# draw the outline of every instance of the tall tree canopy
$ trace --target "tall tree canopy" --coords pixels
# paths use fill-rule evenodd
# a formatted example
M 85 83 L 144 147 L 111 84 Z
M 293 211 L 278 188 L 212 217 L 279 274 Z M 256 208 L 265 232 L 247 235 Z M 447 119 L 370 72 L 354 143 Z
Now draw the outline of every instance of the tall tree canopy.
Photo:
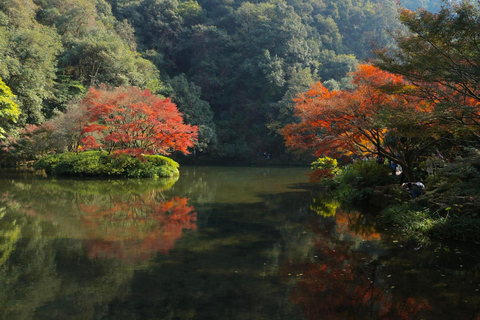
M 11 89 L 18 99 L 18 103 L 22 113 L 19 124 L 44 122 L 44 112 L 42 108 L 43 101 L 53 96 L 55 91 L 54 86 L 55 85 L 57 56 L 61 49 L 59 38 L 54 29 L 39 23 L 34 19 L 36 6 L 30 1 L 16 1 L 10 0 L 0 5 L 0 76 Z
M 195 146 L 195 150 L 202 152 L 210 146 L 215 145 L 217 141 L 216 128 L 213 118 L 214 116 L 209 104 L 209 103 L 201 99 L 201 89 L 193 83 L 188 81 L 187 77 L 183 73 L 182 75 L 175 77 L 168 82 L 172 89 L 168 96 L 171 96 L 173 101 L 177 106 L 179 110 L 183 115 L 185 122 L 194 125 L 198 127 L 198 140 Z
M 312 82 L 320 78 L 331 87 L 344 88 L 349 86 L 350 79 L 348 73 L 354 70 L 358 60 L 371 56 L 369 52 L 374 41 L 383 46 L 393 44 L 392 39 L 388 37 L 387 29 L 394 29 L 399 25 L 396 19 L 397 11 L 395 1 L 317 1 L 311 0 L 281 1 L 216 1 L 206 0 L 190 1 L 142 0 L 136 1 L 110 0 L 115 16 L 120 20 L 127 19 L 135 30 L 139 44 L 138 48 L 165 73 L 172 78 L 185 74 L 188 80 L 201 88 L 201 99 L 208 102 L 213 112 L 218 141 L 217 154 L 221 156 L 249 158 L 260 149 L 267 149 L 276 154 L 284 152 L 281 140 L 275 129 L 291 120 L 293 104 L 285 98 L 298 92 L 299 82 L 310 78 L 310 83 L 300 85 L 302 90 Z
M 408 10 L 403 10 L 400 17 L 402 22 L 408 29 L 408 34 L 397 34 L 398 49 L 391 51 L 381 50 L 377 51 L 378 59 L 376 63 L 381 68 L 404 76 L 412 82 L 422 93 L 423 97 L 435 103 L 444 120 L 448 123 L 457 126 L 457 133 L 465 130 L 479 138 L 480 128 L 480 69 L 478 63 L 480 59 L 480 49 L 478 45 L 478 39 L 480 35 L 480 9 L 479 4 L 473 1 L 462 1 L 444 6 L 437 14 L 422 10 L 415 12 Z
M 111 86 L 134 86 L 170 96 L 178 103 L 187 123 L 199 126 L 200 134 L 197 149 L 210 156 L 222 156 L 242 160 L 249 159 L 261 149 L 270 151 L 274 156 L 285 152 L 278 129 L 292 120 L 294 104 L 288 99 L 319 79 L 330 90 L 352 88 L 350 74 L 360 61 L 371 56 L 373 42 L 379 47 L 390 48 L 395 44 L 388 31 L 399 28 L 396 0 L 238 0 L 5 0 L 0 2 L 0 76 L 11 89 L 22 112 L 17 124 L 19 131 L 27 124 L 39 124 L 66 110 L 71 100 L 83 98 L 88 87 L 103 84 Z M 434 1 L 423 0 L 422 5 L 430 6 Z

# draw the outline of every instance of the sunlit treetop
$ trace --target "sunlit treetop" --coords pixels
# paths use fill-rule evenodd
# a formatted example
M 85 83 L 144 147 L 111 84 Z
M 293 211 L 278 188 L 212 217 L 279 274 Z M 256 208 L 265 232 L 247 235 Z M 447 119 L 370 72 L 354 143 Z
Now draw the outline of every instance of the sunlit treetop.
M 8 123 L 15 123 L 20 115 L 20 111 L 19 106 L 15 103 L 14 99 L 15 97 L 9 87 L 5 84 L 0 77 L 0 139 L 3 139 L 6 132 L 5 127 Z
M 169 154 L 177 150 L 185 154 L 189 153 L 188 148 L 193 146 L 197 139 L 197 127 L 189 125 L 183 123 L 182 114 L 178 112 L 175 104 L 168 99 L 163 99 L 154 95 L 148 90 L 142 90 L 136 87 L 119 87 L 112 89 L 104 87 L 90 89 L 86 97 L 82 102 L 87 110 L 86 118 L 88 123 L 83 130 L 84 137 L 82 141 L 86 149 L 97 149 L 102 148 L 119 153 L 135 155 L 148 154 Z

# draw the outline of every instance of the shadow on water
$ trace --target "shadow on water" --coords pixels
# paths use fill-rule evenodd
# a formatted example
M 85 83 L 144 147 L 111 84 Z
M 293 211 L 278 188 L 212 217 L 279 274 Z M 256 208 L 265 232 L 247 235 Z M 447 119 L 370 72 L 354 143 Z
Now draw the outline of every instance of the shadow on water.
M 14 319 L 453 319 L 475 319 L 479 317 L 480 257 L 477 247 L 464 248 L 457 244 L 436 244 L 431 247 L 418 247 L 397 235 L 379 231 L 374 218 L 355 210 L 348 209 L 310 188 L 303 169 L 241 168 L 192 168 L 186 168 L 178 181 L 136 180 L 90 181 L 71 179 L 57 180 L 9 177 L 0 187 L 0 318 Z

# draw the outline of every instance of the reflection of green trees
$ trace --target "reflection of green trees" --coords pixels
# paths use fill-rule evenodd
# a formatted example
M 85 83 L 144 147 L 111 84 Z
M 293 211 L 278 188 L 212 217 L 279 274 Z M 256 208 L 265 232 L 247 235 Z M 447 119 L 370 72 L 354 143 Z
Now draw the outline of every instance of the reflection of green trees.
M 196 229 L 196 214 L 186 198 L 176 197 L 166 199 L 163 191 L 170 188 L 177 181 L 178 177 L 160 179 L 122 180 L 38 180 L 17 182 L 12 180 L 11 186 L 15 192 L 9 194 L 21 205 L 19 211 L 31 216 L 35 216 L 56 226 L 52 237 L 66 236 L 70 238 L 87 239 L 87 249 L 90 257 L 119 258 L 125 261 L 137 262 L 139 260 L 146 260 L 157 252 L 168 253 L 174 246 L 176 240 L 182 236 L 183 229 Z
M 0 285 L 0 319 L 92 319 L 107 316 L 111 300 L 123 300 L 129 292 L 130 282 L 134 269 L 119 259 L 148 258 L 158 252 L 168 252 L 185 227 L 193 230 L 196 226 L 192 207 L 187 205 L 187 199 L 177 197 L 166 201 L 162 192 L 172 186 L 177 179 L 96 181 L 92 180 L 3 180 L 0 189 Z
M 0 245 L 0 319 L 95 319 L 94 315 L 107 311 L 107 304 L 115 298 L 119 298 L 126 294 L 126 286 L 134 271 L 112 260 L 93 261 L 88 258 L 83 247 L 83 242 L 76 239 L 66 241 L 64 237 L 51 237 L 59 231 L 52 223 L 40 218 L 34 210 L 29 209 L 25 211 L 24 203 L 15 200 L 15 192 L 1 195 L 0 204 Z M 68 309 L 64 306 L 68 302 Z
M 310 209 L 319 215 L 326 218 L 335 216 L 335 214 L 341 203 L 334 199 L 323 199 L 319 197 L 312 197 L 312 202 L 310 206 Z
M 15 221 L 16 226 L 17 238 L 15 245 L 15 249 L 10 251 L 10 253 L 0 266 L 0 318 L 5 319 L 34 319 L 35 310 L 53 298 L 59 289 L 60 280 L 56 275 L 55 268 L 55 251 L 52 247 L 50 241 L 46 241 L 42 239 L 42 225 L 36 221 L 30 221 L 24 218 L 19 219 L 13 215 L 12 211 L 8 210 L 2 220 L 2 227 L 9 224 L 11 225 Z M 4 237 L 0 239 L 2 248 L 12 240 Z
M 20 227 L 17 225 L 16 221 L 5 221 L 6 207 L 0 207 L 0 268 L 9 257 L 14 248 L 16 243 L 19 238 L 20 231 Z
M 43 182 L 44 188 L 47 192 L 54 191 L 68 192 L 80 195 L 98 195 L 113 194 L 122 195 L 132 193 L 142 194 L 153 190 L 158 191 L 166 190 L 172 187 L 180 177 L 177 176 L 175 177 L 153 179 L 134 179 L 100 180 L 74 180 L 70 179 L 60 180 L 46 180 Z

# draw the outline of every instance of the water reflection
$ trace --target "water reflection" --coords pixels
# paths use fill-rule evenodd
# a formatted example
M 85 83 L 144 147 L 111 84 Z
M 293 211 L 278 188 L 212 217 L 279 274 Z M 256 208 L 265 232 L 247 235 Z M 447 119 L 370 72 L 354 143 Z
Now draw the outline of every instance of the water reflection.
M 49 222 L 55 231 L 51 236 L 58 238 L 66 237 L 84 240 L 89 258 L 116 258 L 129 263 L 147 260 L 157 253 L 167 254 L 174 246 L 176 240 L 181 238 L 184 230 L 196 230 L 196 213 L 186 197 L 164 197 L 164 191 L 172 187 L 179 177 L 153 180 L 46 180 L 15 181 L 11 179 L 8 192 L 4 192 L 0 200 L 4 205 L 2 211 L 6 215 L 6 207 L 18 217 L 19 212 L 28 217 L 35 217 L 43 222 Z M 0 248 L 3 254 L 0 259 L 5 260 L 12 247 L 9 243 L 18 238 L 21 229 L 16 221 L 14 225 L 5 226 L 3 237 L 6 243 Z
M 93 204 L 81 204 L 80 208 L 85 214 L 81 219 L 89 228 L 89 233 L 88 252 L 88 257 L 116 258 L 130 262 L 135 262 L 139 260 L 147 260 L 157 253 L 167 254 L 175 245 L 175 241 L 182 237 L 183 230 L 196 230 L 196 220 L 197 216 L 192 206 L 187 205 L 188 198 L 175 197 L 169 200 L 159 201 L 156 196 L 150 194 L 146 197 L 141 195 L 134 196 L 127 202 L 113 198 L 109 204 L 103 207 Z
M 177 179 L 138 180 L 49 180 L 28 176 L 21 179 L 1 179 L 0 188 L 0 319 L 100 319 L 108 314 L 108 304 L 117 299 L 124 300 L 129 295 L 134 269 L 128 266 L 134 265 L 138 268 L 141 262 L 145 267 L 156 254 L 168 254 L 186 230 L 196 230 L 196 212 L 185 197 L 165 197 L 164 192 L 173 186 Z
M 47 221 L 36 217 L 32 217 L 31 213 L 38 213 L 29 207 L 25 212 L 31 215 L 18 214 L 18 210 L 22 210 L 18 201 L 12 199 L 13 194 L 8 194 L 8 201 L 3 201 L 0 205 L 2 213 L 0 217 L 0 255 L 2 259 L 0 266 L 0 319 L 94 319 L 96 315 L 101 314 L 101 307 L 115 298 L 125 296 L 134 271 L 122 267 L 114 261 L 92 261 L 85 254 L 84 247 L 81 242 L 55 236 L 58 230 L 56 226 Z
M 179 180 L 48 180 L 29 176 L 0 178 L 0 319 L 336 319 L 475 319 L 479 317 L 480 259 L 478 247 L 444 243 L 429 247 L 422 247 L 382 230 L 370 214 L 346 208 L 307 185 L 307 169 L 207 168 L 185 168 Z
M 478 250 L 473 250 L 469 267 L 448 253 L 450 246 L 439 245 L 435 248 L 422 248 L 411 242 L 403 240 L 397 236 L 379 233 L 374 221 L 358 211 L 344 210 L 335 201 L 314 197 L 310 208 L 322 217 L 309 220 L 309 227 L 313 234 L 314 250 L 311 257 L 296 263 L 289 260 L 284 264 L 282 273 L 285 281 L 295 286 L 289 298 L 291 302 L 302 307 L 304 319 L 478 319 L 480 300 L 478 293 L 480 278 L 477 270 L 480 265 L 478 259 Z M 459 274 L 458 267 L 461 262 L 460 269 L 466 271 Z M 457 266 L 449 265 L 456 260 Z

